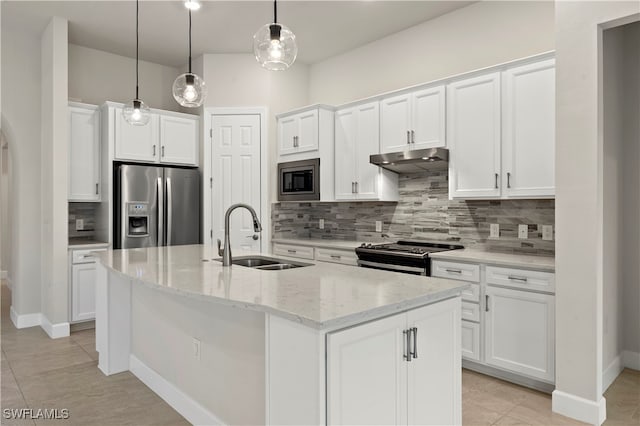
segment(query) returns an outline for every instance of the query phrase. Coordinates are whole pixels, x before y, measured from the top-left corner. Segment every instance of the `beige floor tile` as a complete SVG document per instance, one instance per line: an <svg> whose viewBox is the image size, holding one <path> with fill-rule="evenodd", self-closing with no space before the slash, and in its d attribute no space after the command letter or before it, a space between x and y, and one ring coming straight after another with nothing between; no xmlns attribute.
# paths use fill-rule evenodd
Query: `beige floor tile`
<svg viewBox="0 0 640 426"><path fill-rule="evenodd" d="M93 345L95 348L95 329L84 330L78 331L71 333L70 338L75 342L82 345Z"/></svg>
<svg viewBox="0 0 640 426"><path fill-rule="evenodd" d="M13 359L9 358L9 362L11 363L11 367L19 383L24 378L35 376L36 377L42 373L49 371L77 365L93 361L89 355L78 345L74 343L72 346L58 347L54 348L35 354L31 353L18 358Z"/></svg>
<svg viewBox="0 0 640 426"><path fill-rule="evenodd" d="M518 418L513 417L509 415L505 415L496 422L495 425L507 426L528 425L532 425L532 423L523 420Z"/></svg>
<svg viewBox="0 0 640 426"><path fill-rule="evenodd" d="M467 399L463 399L462 408L462 425L469 425L478 426L483 425L491 425L501 418L502 414L488 409L474 402Z"/></svg>
<svg viewBox="0 0 640 426"><path fill-rule="evenodd" d="M518 405L511 410L507 416L517 419L525 424L538 425L584 425L584 423L578 421L552 412L550 406L547 410L541 407L537 409L529 406L522 405Z"/></svg>
<svg viewBox="0 0 640 426"><path fill-rule="evenodd" d="M487 390L473 389L465 394L465 400L470 401L488 410L499 413L503 415L507 413L517 405L521 399L521 397L517 395L510 395L506 392L494 389Z"/></svg>

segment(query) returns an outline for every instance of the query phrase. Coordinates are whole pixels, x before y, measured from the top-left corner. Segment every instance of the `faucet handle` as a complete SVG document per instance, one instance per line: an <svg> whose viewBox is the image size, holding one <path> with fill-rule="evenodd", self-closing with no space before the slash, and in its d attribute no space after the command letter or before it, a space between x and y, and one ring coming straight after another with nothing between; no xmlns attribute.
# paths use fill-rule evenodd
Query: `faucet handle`
<svg viewBox="0 0 640 426"><path fill-rule="evenodd" d="M220 239L217 239L217 243L218 253L219 256L224 256L224 251L221 246L222 244Z"/></svg>

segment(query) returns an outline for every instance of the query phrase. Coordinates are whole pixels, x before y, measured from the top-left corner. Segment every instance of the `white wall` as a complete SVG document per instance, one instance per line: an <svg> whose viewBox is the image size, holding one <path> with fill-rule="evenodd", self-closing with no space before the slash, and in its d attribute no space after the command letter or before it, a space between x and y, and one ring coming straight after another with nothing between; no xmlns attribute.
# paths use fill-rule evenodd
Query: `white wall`
<svg viewBox="0 0 640 426"><path fill-rule="evenodd" d="M129 102L135 95L135 59L77 45L69 44L69 97L86 103L99 105L106 101ZM139 68L140 77L139 82L141 99L152 108L183 112L193 112L184 110L174 99L171 91L174 80L181 73L179 69L145 61L140 61Z"/></svg>
<svg viewBox="0 0 640 426"><path fill-rule="evenodd" d="M68 97L67 76L68 24L65 18L53 17L43 33L41 40L41 170L41 218L42 224L40 249L41 253L42 313L52 324L68 322L68 307L69 295L67 250L68 244L68 205L67 201L68 181Z"/></svg>
<svg viewBox="0 0 640 426"><path fill-rule="evenodd" d="M622 2L562 2L555 3L556 59L556 281L556 388L553 395L553 410L593 423L599 423L606 410L602 396L603 318L603 152L601 118L601 76L599 51L600 35L597 25L639 13L640 3L636 1Z"/></svg>
<svg viewBox="0 0 640 426"><path fill-rule="evenodd" d="M332 58L312 65L310 69L310 103L339 104L425 82L501 63L554 49L554 1L483 1L452 12Z"/></svg>
<svg viewBox="0 0 640 426"><path fill-rule="evenodd" d="M40 41L39 36L26 31L5 19L2 23L2 121L2 131L8 142L12 165L10 214L12 219L11 251L12 307L19 314L40 313L40 270L41 206L40 155Z"/></svg>

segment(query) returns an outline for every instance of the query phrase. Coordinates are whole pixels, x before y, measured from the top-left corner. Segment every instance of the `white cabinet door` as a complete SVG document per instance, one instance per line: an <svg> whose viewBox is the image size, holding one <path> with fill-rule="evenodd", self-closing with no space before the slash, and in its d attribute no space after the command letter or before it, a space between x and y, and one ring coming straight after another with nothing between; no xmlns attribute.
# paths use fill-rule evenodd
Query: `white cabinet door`
<svg viewBox="0 0 640 426"><path fill-rule="evenodd" d="M412 93L412 129L414 132L412 139L412 149L418 149L441 147L446 146L445 130L446 126L445 102L446 96L445 86L438 86L422 90Z"/></svg>
<svg viewBox="0 0 640 426"><path fill-rule="evenodd" d="M72 285L72 321L82 321L95 319L96 292L95 277L96 266L95 263L85 263L72 265L72 277L71 281Z"/></svg>
<svg viewBox="0 0 640 426"><path fill-rule="evenodd" d="M357 179L357 173L355 167L357 151L358 112L357 108L352 108L336 112L335 119L335 142L336 146L335 155L335 196L336 200L351 200L356 198L355 189L355 183Z"/></svg>
<svg viewBox="0 0 640 426"><path fill-rule="evenodd" d="M198 121L181 117L169 116L160 116L160 161L166 163L170 163L192 165L197 165L198 137Z"/></svg>
<svg viewBox="0 0 640 426"><path fill-rule="evenodd" d="M461 352L463 358L476 361L480 361L480 324L473 322L463 320L461 323Z"/></svg>
<svg viewBox="0 0 640 426"><path fill-rule="evenodd" d="M555 345L555 317L554 296L545 294L487 286L486 293L488 300L488 310L485 314L485 363L538 379L553 382L555 377L554 359Z"/></svg>
<svg viewBox="0 0 640 426"><path fill-rule="evenodd" d="M460 297L409 311L407 315L409 329L415 328L412 341L414 357L408 364L408 425L446 425L461 424L461 402L460 309Z"/></svg>
<svg viewBox="0 0 640 426"><path fill-rule="evenodd" d="M447 101L447 138L450 150L450 197L455 198L496 198L500 196L500 178L501 120L500 73L493 73L470 79L454 82L448 86Z"/></svg>
<svg viewBox="0 0 640 426"><path fill-rule="evenodd" d="M122 108L115 108L115 158L118 160L132 161L155 162L159 160L158 131L158 115L152 113L149 122L143 126L135 126L130 124L125 121L122 115Z"/></svg>
<svg viewBox="0 0 640 426"><path fill-rule="evenodd" d="M299 130L296 151L299 152L318 150L319 144L319 114L317 109L315 109L310 111L298 114L297 118L299 122Z"/></svg>
<svg viewBox="0 0 640 426"><path fill-rule="evenodd" d="M297 138L299 121L298 122L297 116L292 116L288 117L282 118L278 121L278 131L279 155L284 155L294 153L296 152L295 145L295 138Z"/></svg>
<svg viewBox="0 0 640 426"><path fill-rule="evenodd" d="M411 149L410 138L411 116L411 94L405 94L381 100L380 103L380 143L381 153L396 152Z"/></svg>
<svg viewBox="0 0 640 426"><path fill-rule="evenodd" d="M503 121L503 160L502 165L503 195L507 197L553 197L555 184L555 60L552 59L507 70L504 74Z"/></svg>
<svg viewBox="0 0 640 426"><path fill-rule="evenodd" d="M100 201L100 121L98 108L69 107L69 133L70 137L69 150L69 170L68 201Z"/></svg>
<svg viewBox="0 0 640 426"><path fill-rule="evenodd" d="M406 314L400 314L341 331L328 334L327 341L327 423L334 425L354 425L358 424L377 425L407 424L406 412L407 368L408 363L403 358L404 342L403 331L406 327ZM432 380L427 376L427 384ZM437 366L443 361L439 360Z"/></svg>
<svg viewBox="0 0 640 426"><path fill-rule="evenodd" d="M358 112L357 129L357 143L355 163L355 170L357 171L356 184L357 199L362 199L375 200L380 198L380 175L383 171L380 167L371 164L369 160L370 155L378 154L380 150L379 129L379 103L375 102L362 105L356 108Z"/></svg>

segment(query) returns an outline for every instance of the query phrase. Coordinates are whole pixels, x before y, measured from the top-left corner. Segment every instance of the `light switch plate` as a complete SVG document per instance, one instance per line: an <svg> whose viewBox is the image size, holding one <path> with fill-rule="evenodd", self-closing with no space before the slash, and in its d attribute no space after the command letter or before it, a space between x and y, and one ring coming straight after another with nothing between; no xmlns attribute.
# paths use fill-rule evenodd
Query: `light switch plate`
<svg viewBox="0 0 640 426"><path fill-rule="evenodd" d="M542 225L542 239L548 241L554 240L553 239L553 226L551 225Z"/></svg>
<svg viewBox="0 0 640 426"><path fill-rule="evenodd" d="M524 224L520 224L519 226L518 224L518 238L521 239L527 239L528 237L528 225Z"/></svg>
<svg viewBox="0 0 640 426"><path fill-rule="evenodd" d="M324 224L325 226L324 220L325 219L319 219L319 229L324 229Z"/></svg>
<svg viewBox="0 0 640 426"><path fill-rule="evenodd" d="M76 219L75 224L75 229L79 231L84 229L84 223L83 219Z"/></svg>
<svg viewBox="0 0 640 426"><path fill-rule="evenodd" d="M382 232L382 221L376 221L375 224L375 231L378 232Z"/></svg>
<svg viewBox="0 0 640 426"><path fill-rule="evenodd" d="M499 228L499 224L490 224L490 233L489 238L494 239L499 239L500 233Z"/></svg>

